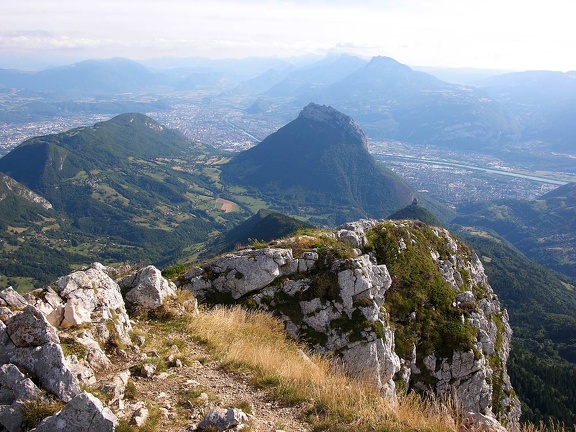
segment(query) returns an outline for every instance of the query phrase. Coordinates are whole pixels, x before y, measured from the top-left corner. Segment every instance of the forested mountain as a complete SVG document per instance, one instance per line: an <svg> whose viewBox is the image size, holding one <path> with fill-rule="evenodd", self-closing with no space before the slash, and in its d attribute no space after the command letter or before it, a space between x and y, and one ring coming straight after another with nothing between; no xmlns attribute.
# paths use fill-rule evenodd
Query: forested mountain
<svg viewBox="0 0 576 432"><path fill-rule="evenodd" d="M514 245L528 257L550 268L563 273L572 277L576 277L576 183L571 183L554 190L533 201L521 200L499 200L491 202L484 202L464 204L458 207L459 216L454 219L454 224L483 227L493 230Z"/></svg>
<svg viewBox="0 0 576 432"><path fill-rule="evenodd" d="M308 104L296 119L268 137L258 145L237 155L228 163L222 166L222 179L227 182L242 185L250 188L278 205L285 204L288 213L318 216L332 225L361 217L382 217L410 203L414 194L401 178L377 163L368 151L366 136L352 119L330 107L313 104Z"/></svg>

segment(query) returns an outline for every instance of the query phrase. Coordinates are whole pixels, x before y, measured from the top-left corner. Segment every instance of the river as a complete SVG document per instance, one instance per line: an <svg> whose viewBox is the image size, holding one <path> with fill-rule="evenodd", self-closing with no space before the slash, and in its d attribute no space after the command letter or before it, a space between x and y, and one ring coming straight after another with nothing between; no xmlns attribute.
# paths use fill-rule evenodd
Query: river
<svg viewBox="0 0 576 432"><path fill-rule="evenodd" d="M567 182L548 178L505 171L482 167L473 166L449 162L426 159L414 158L412 157L373 153L373 156L378 160L403 161L433 165L440 165L452 167L461 168L490 173L495 174L528 179L543 183L558 185L565 185Z"/></svg>

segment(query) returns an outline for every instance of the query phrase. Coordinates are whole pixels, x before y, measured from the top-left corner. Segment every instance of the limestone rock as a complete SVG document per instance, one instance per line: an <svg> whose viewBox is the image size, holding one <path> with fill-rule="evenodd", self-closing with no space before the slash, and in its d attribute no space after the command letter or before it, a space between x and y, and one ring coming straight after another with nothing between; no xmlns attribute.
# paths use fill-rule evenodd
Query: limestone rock
<svg viewBox="0 0 576 432"><path fill-rule="evenodd" d="M198 425L198 429L201 430L211 427L219 431L223 431L242 424L248 420L247 415L241 410L237 408L231 408L227 409L217 408L210 411Z"/></svg>
<svg viewBox="0 0 576 432"><path fill-rule="evenodd" d="M8 306L12 308L20 310L25 308L28 304L24 298L17 292L11 287L8 287L0 292L0 299Z"/></svg>
<svg viewBox="0 0 576 432"><path fill-rule="evenodd" d="M6 322L6 329L13 343L18 347L36 347L50 342L59 343L59 338L53 326L46 320L45 316L32 306L27 305L22 313L11 316Z"/></svg>
<svg viewBox="0 0 576 432"><path fill-rule="evenodd" d="M80 344L87 350L86 359L87 362L92 369L97 372L101 372L106 370L113 365L98 343L90 330L84 330L77 334L74 342Z"/></svg>
<svg viewBox="0 0 576 432"><path fill-rule="evenodd" d="M10 432L18 432L21 430L24 417L23 410L23 404L27 402L33 401L41 397L42 393L30 379L24 376L16 366L12 364L5 364L0 367L0 430L6 430Z"/></svg>
<svg viewBox="0 0 576 432"><path fill-rule="evenodd" d="M244 250L218 258L201 270L201 274L189 279L189 283L182 288L201 294L212 287L221 292L230 294L235 300L248 293L262 289L280 276L295 274L298 270L298 260L293 258L291 250L269 248L254 250ZM190 277L193 273L186 273Z"/></svg>
<svg viewBox="0 0 576 432"><path fill-rule="evenodd" d="M149 415L149 411L146 407L142 407L138 409L137 409L132 416L130 422L130 424L134 425L139 428L143 427L147 420Z"/></svg>
<svg viewBox="0 0 576 432"><path fill-rule="evenodd" d="M117 282L121 289L129 289L124 299L130 303L144 308L148 310L154 310L159 308L163 303L165 298L175 296L176 292L176 285L162 277L160 270L153 266L148 266L139 270L135 273L118 280Z"/></svg>
<svg viewBox="0 0 576 432"><path fill-rule="evenodd" d="M78 359L76 355L70 355L65 358L66 363L68 368L72 374L77 379L80 384L89 385L94 385L97 381L94 371L88 366L83 362Z"/></svg>
<svg viewBox="0 0 576 432"><path fill-rule="evenodd" d="M89 393L84 392L73 398L60 412L55 415L45 419L32 431L39 432L76 432L80 431L113 432L118 425L118 420L114 414L107 408L103 407L102 403L95 397Z"/></svg>
<svg viewBox="0 0 576 432"><path fill-rule="evenodd" d="M49 342L41 346L22 348L12 346L0 353L0 360L4 360L3 357L7 357L9 362L13 363L19 367L24 369L37 377L42 387L52 393L65 402L69 401L80 392L79 384L75 376L72 374L67 365L60 345L52 342Z"/></svg>
<svg viewBox="0 0 576 432"><path fill-rule="evenodd" d="M56 328L58 328L62 322L64 310L64 303L60 296L50 287L38 289L27 293L23 296L28 303L33 306L46 316L47 321Z"/></svg>
<svg viewBox="0 0 576 432"><path fill-rule="evenodd" d="M113 376L111 380L107 382L100 386L100 389L105 393L112 396L110 403L111 404L117 401L124 399L126 387L128 383L130 376L130 370L126 370L118 373Z"/></svg>
<svg viewBox="0 0 576 432"><path fill-rule="evenodd" d="M103 269L102 264L96 263L89 269L82 271L77 271L67 276L59 278L56 282L60 295L66 302L63 319L61 326L65 328L89 322L93 324L99 339L104 342L111 341L116 344L120 343L128 345L131 343L130 338L131 326L121 294L119 286L113 281Z"/></svg>
<svg viewBox="0 0 576 432"><path fill-rule="evenodd" d="M41 392L36 386L31 379L27 378L14 364L3 364L0 368L0 404L10 403L16 401L31 401L36 399L41 396Z"/></svg>

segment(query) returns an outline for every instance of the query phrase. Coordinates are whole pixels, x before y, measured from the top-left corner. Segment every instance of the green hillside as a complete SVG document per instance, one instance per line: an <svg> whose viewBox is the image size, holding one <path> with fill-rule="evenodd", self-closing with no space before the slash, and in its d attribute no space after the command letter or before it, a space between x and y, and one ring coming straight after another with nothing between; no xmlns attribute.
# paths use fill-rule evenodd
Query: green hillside
<svg viewBox="0 0 576 432"><path fill-rule="evenodd" d="M27 140L0 160L0 169L49 201L53 206L51 218L60 221L41 233L46 242L38 246L37 221L23 221L15 226L22 238L10 254L20 254L34 245L26 256L12 261L4 273L7 277L26 273L35 251L62 255L62 260L70 264L100 260L104 262L139 261L163 264L190 253L211 236L228 228L246 217L243 207L230 203L231 208L225 211L219 198L223 188L218 182L215 166L224 158L214 150L196 143L140 114L125 114L90 127L79 128L66 132ZM5 212L0 211L0 224L9 225L12 217L35 212L24 209L15 212L16 203L7 206ZM66 273L60 266L57 274L47 270L47 275L53 277ZM32 271L27 276L35 277Z"/></svg>
<svg viewBox="0 0 576 432"><path fill-rule="evenodd" d="M240 245L244 246L254 241L262 241L266 242L287 236L301 229L313 228L313 225L307 223L297 219L272 211L265 209L260 209L258 213L248 219L215 239L215 241L207 246L203 256L212 256L229 251Z"/></svg>
<svg viewBox="0 0 576 432"><path fill-rule="evenodd" d="M459 216L452 221L458 225L475 226L493 230L511 243L528 257L545 266L572 277L576 277L576 183L571 183L560 187L533 201L508 199L489 202L471 203L462 205L457 209Z"/></svg>
<svg viewBox="0 0 576 432"><path fill-rule="evenodd" d="M509 371L513 385L523 404L523 420L535 423L559 421L569 426L576 424L576 318L573 313L576 308L576 281L539 265L528 259L506 242L494 234L474 228L468 228L457 231L476 251L482 260L491 285L508 311L514 334L509 365Z"/></svg>

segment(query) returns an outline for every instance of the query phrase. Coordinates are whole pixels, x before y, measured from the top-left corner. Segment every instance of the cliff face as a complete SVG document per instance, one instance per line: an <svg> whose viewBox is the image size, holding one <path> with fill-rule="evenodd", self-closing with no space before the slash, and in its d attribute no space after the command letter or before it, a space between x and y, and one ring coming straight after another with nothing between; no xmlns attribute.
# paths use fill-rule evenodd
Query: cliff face
<svg viewBox="0 0 576 432"><path fill-rule="evenodd" d="M403 391L417 390L456 399L464 412L481 421L498 420L512 429L517 427L521 407L511 386L506 369L511 333L507 314L490 287L479 258L444 229L425 226L417 222L363 220L338 227L335 231L318 232L274 242L268 248L243 250L217 258L185 274L182 287L213 303L233 302L274 311L281 317L290 336L306 341L317 352L333 353L352 374L374 383L390 396Z"/></svg>

